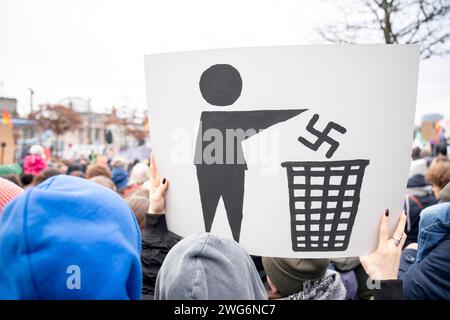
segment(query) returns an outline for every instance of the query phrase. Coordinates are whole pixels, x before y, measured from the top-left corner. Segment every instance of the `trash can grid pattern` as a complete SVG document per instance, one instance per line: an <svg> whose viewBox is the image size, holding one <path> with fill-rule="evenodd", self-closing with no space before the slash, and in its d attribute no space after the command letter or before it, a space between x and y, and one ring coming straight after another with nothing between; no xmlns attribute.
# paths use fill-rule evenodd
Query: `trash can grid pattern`
<svg viewBox="0 0 450 320"><path fill-rule="evenodd" d="M365 168L368 164L369 160L351 160L347 161L323 162L286 162L281 165L287 169L291 212L291 226L293 250L298 251L332 251L345 250L348 245L350 235L359 203L359 193Z"/></svg>

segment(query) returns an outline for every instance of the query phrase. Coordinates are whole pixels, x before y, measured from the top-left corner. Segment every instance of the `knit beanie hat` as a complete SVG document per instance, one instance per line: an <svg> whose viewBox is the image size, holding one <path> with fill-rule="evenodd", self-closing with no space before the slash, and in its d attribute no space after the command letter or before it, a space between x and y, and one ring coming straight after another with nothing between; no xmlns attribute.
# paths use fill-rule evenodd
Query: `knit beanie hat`
<svg viewBox="0 0 450 320"><path fill-rule="evenodd" d="M321 279L325 275L329 263L329 259L305 259L283 258L262 257L262 263L267 275L283 297L289 296L302 290L304 281L312 281Z"/></svg>
<svg viewBox="0 0 450 320"><path fill-rule="evenodd" d="M22 169L20 165L18 164L12 164L8 165L0 165L0 176L11 174L16 174L21 175L22 173Z"/></svg>
<svg viewBox="0 0 450 320"><path fill-rule="evenodd" d="M15 184L6 179L0 178L0 213L2 212L7 203L24 192L24 190Z"/></svg>

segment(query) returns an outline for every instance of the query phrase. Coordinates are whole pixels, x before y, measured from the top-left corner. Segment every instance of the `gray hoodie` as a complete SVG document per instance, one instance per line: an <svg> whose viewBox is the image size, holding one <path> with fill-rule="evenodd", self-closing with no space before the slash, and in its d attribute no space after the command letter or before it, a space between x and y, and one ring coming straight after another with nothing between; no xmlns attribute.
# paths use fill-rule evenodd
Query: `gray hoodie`
<svg viewBox="0 0 450 320"><path fill-rule="evenodd" d="M184 300L229 299L252 300L263 300L267 299L266 291L250 256L234 240L226 239L207 233L198 233L182 240L169 251L160 270L156 281L155 300L170 300L177 299Z"/></svg>

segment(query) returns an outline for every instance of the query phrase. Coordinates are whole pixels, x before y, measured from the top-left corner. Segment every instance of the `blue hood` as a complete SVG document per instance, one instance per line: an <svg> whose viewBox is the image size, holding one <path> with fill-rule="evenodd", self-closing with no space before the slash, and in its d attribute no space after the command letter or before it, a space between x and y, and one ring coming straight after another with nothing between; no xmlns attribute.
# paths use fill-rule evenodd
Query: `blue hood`
<svg viewBox="0 0 450 320"><path fill-rule="evenodd" d="M60 175L51 178L31 189L8 204L0 220L0 299L140 299L142 282L141 266L140 262L141 238L137 222L131 210L118 194L104 187L81 178Z"/></svg>
<svg viewBox="0 0 450 320"><path fill-rule="evenodd" d="M113 168L112 171L112 179L118 190L120 190L126 188L128 184L128 178L129 176L127 172L122 168Z"/></svg>

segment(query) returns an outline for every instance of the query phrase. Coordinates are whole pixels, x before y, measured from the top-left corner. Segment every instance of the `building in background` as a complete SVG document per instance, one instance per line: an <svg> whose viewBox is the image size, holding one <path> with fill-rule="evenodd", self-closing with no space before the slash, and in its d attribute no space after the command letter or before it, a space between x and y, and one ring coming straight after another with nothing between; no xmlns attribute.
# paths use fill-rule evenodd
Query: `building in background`
<svg viewBox="0 0 450 320"><path fill-rule="evenodd" d="M19 116L17 110L17 99L14 98L0 97L0 111L2 112L7 111L9 114L11 118L18 118Z"/></svg>
<svg viewBox="0 0 450 320"><path fill-rule="evenodd" d="M120 153L126 153L130 151L144 148L149 150L148 123L146 115L138 116L136 112L125 107L121 108L113 108L110 113L93 112L89 100L76 97L69 97L61 100L57 104L66 106L76 112L81 117L81 124L72 130L58 136L49 129L42 128L37 121L26 118L20 118L17 112L17 100L10 98L0 98L0 110L7 110L11 117L14 128L14 136L16 143L16 160L23 158L32 144L39 144L53 151L53 155L62 156L66 158L85 157L92 151L110 156Z"/></svg>

